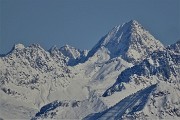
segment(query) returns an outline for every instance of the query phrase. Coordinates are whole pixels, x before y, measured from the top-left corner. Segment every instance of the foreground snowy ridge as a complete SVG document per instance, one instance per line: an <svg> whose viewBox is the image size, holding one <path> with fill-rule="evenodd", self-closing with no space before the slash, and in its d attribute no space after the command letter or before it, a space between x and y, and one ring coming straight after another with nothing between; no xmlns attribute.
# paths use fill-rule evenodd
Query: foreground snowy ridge
<svg viewBox="0 0 180 120"><path fill-rule="evenodd" d="M33 44L27 47L21 44L16 44L9 53L0 56L0 119L30 119L34 120L41 119L76 119L93 120L97 119L101 120L138 119L180 119L180 45L180 41L171 45L164 47L162 43L156 39L140 24L134 20L115 27L104 36L100 40L90 51L86 50L80 50L74 47L67 45L60 48L54 47L47 51L37 44Z"/></svg>

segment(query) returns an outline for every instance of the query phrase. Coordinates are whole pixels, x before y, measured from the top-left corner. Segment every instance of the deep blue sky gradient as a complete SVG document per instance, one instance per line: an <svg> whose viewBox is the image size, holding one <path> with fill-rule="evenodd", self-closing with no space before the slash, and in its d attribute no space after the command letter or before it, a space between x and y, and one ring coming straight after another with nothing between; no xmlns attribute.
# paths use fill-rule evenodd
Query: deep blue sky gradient
<svg viewBox="0 0 180 120"><path fill-rule="evenodd" d="M165 45L171 44L177 41L180 37L180 0L0 0L0 53L6 53L11 50L14 44L21 43L27 46L33 43L39 43L43 48L48 49L54 45L60 47L66 44L69 44L78 48L83 49L90 49L97 43L99 39L103 36L116 25L122 24L131 20L134 19L138 21L158 39Z"/></svg>

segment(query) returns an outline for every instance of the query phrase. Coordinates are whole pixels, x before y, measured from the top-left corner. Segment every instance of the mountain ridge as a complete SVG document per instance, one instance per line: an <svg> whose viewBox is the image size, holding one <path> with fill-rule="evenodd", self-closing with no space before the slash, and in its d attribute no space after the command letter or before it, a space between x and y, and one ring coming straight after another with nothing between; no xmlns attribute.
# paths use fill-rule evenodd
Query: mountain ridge
<svg viewBox="0 0 180 120"><path fill-rule="evenodd" d="M80 50L69 45L66 45L59 48L55 46L48 50L43 49L39 44L33 44L27 47L22 44L16 44L9 53L0 56L0 65L2 66L0 69L0 97L0 117L4 119L74 119L102 119L101 115L105 119L145 119L178 118L180 115L180 110L179 106L180 100L179 92L180 88L179 84L180 52L179 41L166 47L162 43L156 39L140 24L136 20L132 20L121 25L116 26L105 35L90 51ZM129 102L124 102L124 100L129 100ZM5 112L9 110L9 115ZM146 97L146 101L142 99ZM122 110L118 108L125 108Z"/></svg>

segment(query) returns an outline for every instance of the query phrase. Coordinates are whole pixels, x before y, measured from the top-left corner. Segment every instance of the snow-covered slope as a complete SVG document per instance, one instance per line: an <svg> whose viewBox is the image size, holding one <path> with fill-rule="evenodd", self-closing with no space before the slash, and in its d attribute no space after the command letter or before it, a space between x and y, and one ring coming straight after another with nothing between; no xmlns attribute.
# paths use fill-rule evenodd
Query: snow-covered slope
<svg viewBox="0 0 180 120"><path fill-rule="evenodd" d="M116 120L123 119L127 120L136 119L153 119L151 120L158 119L176 119L178 120L180 116L180 102L179 104L180 98L180 92L178 88L177 90L177 86L170 83L166 83L162 81L157 84L151 85L137 92L126 97L122 100L112 107L104 111L94 114L89 115L83 120L92 120L96 119L101 120Z"/></svg>
<svg viewBox="0 0 180 120"><path fill-rule="evenodd" d="M85 68L84 68L87 75L91 77L92 81L90 86L94 88L98 93L101 92L111 86L115 81L120 73L127 68L131 67L144 59L154 51L159 50L163 50L166 48L157 40L135 20L131 20L131 21L115 27L96 44L89 52L85 60L86 60L84 64Z"/></svg>
<svg viewBox="0 0 180 120"><path fill-rule="evenodd" d="M55 101L46 105L42 107L38 113L33 117L34 120L43 118L50 119L50 118L57 119L81 119L88 115L90 113L94 113L102 111L108 108L107 107L95 94L94 96L94 92L91 92L88 98L82 101L75 101L77 100L71 101Z"/></svg>
<svg viewBox="0 0 180 120"><path fill-rule="evenodd" d="M180 54L176 54L176 52L171 52L174 50L165 50L163 51L156 51L151 54L148 58L144 60L139 64L135 65L132 67L125 70L121 73L117 79L116 83L110 88L105 92L104 96L111 95L113 92L117 91L121 91L121 89L124 89L124 85L122 84L126 83L133 82L138 85L139 84L152 84L150 83L155 81L151 80L145 80L146 78L149 79L155 79L152 77L156 77L156 79L169 82L176 82L179 80L180 74L179 76L180 60Z"/></svg>
<svg viewBox="0 0 180 120"><path fill-rule="evenodd" d="M11 99L15 102L11 103L16 106L16 101L20 101L25 104L27 104L29 109L37 110L43 105L58 99L59 100L69 100L75 99L79 100L84 99L87 95L86 91L82 91L81 85L80 81L72 81L74 75L71 71L66 65L63 57L58 57L61 58L57 60L58 56L54 56L39 46L34 44L28 47L25 47L21 44L16 44L13 48L10 53L5 56L0 58L0 65L2 66L0 69L0 91L3 96L8 96L7 99ZM9 104L6 99L2 101L2 104ZM1 107L1 111L8 109L5 107ZM9 117L4 115L4 119ZM23 115L23 112L18 113ZM28 115L27 118L31 116ZM80 88L77 87L80 86Z"/></svg>
<svg viewBox="0 0 180 120"><path fill-rule="evenodd" d="M144 119L179 119L180 115L180 86L179 82L180 74L180 55L178 50L179 42L175 43L177 44L173 44L173 47L163 51L156 51L151 54L148 58L144 60L140 63L134 66L123 71L119 76L117 80L112 87L106 90L103 96L108 98L108 97L116 99L118 95L126 93L126 96L122 96L125 98L118 102L116 100L112 100L118 103L110 108L102 112L96 114L92 114L86 117L86 119ZM148 89L153 87L154 86L152 90L149 91ZM134 91L129 92L132 88Z"/></svg>
<svg viewBox="0 0 180 120"><path fill-rule="evenodd" d="M135 20L131 20L131 21L115 27L106 35L88 52L87 50L82 51L71 46L67 45L60 48L54 47L47 51L37 44L33 44L27 47L21 44L16 44L9 53L4 55L0 55L0 119L70 119L122 119L120 118L127 119L171 119L180 117L180 92L179 80L180 76L180 48L179 41L172 45L165 47L157 40Z"/></svg>

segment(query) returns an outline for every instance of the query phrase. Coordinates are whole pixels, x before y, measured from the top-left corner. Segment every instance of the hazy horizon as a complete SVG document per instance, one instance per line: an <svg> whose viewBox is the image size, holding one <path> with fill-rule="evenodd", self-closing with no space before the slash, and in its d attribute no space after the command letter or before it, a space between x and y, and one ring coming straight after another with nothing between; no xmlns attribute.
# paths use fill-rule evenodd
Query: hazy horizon
<svg viewBox="0 0 180 120"><path fill-rule="evenodd" d="M131 0L124 0L120 1L114 0L110 1L106 0L94 0L90 1L84 0L52 0L54 1L46 0L14 0L0 0L1 9L0 10L0 21L1 25L0 36L0 54L4 54L10 51L14 44L21 43L28 46L34 43L40 44L46 50L50 48L54 45L58 47L68 44L77 48L82 49L91 49L100 39L102 37L116 25L120 25L131 20L136 20L146 28L155 38L159 40L165 45L174 44L180 37L180 2L177 0L172 1L170 0L153 0L149 1L139 0L135 1Z"/></svg>

